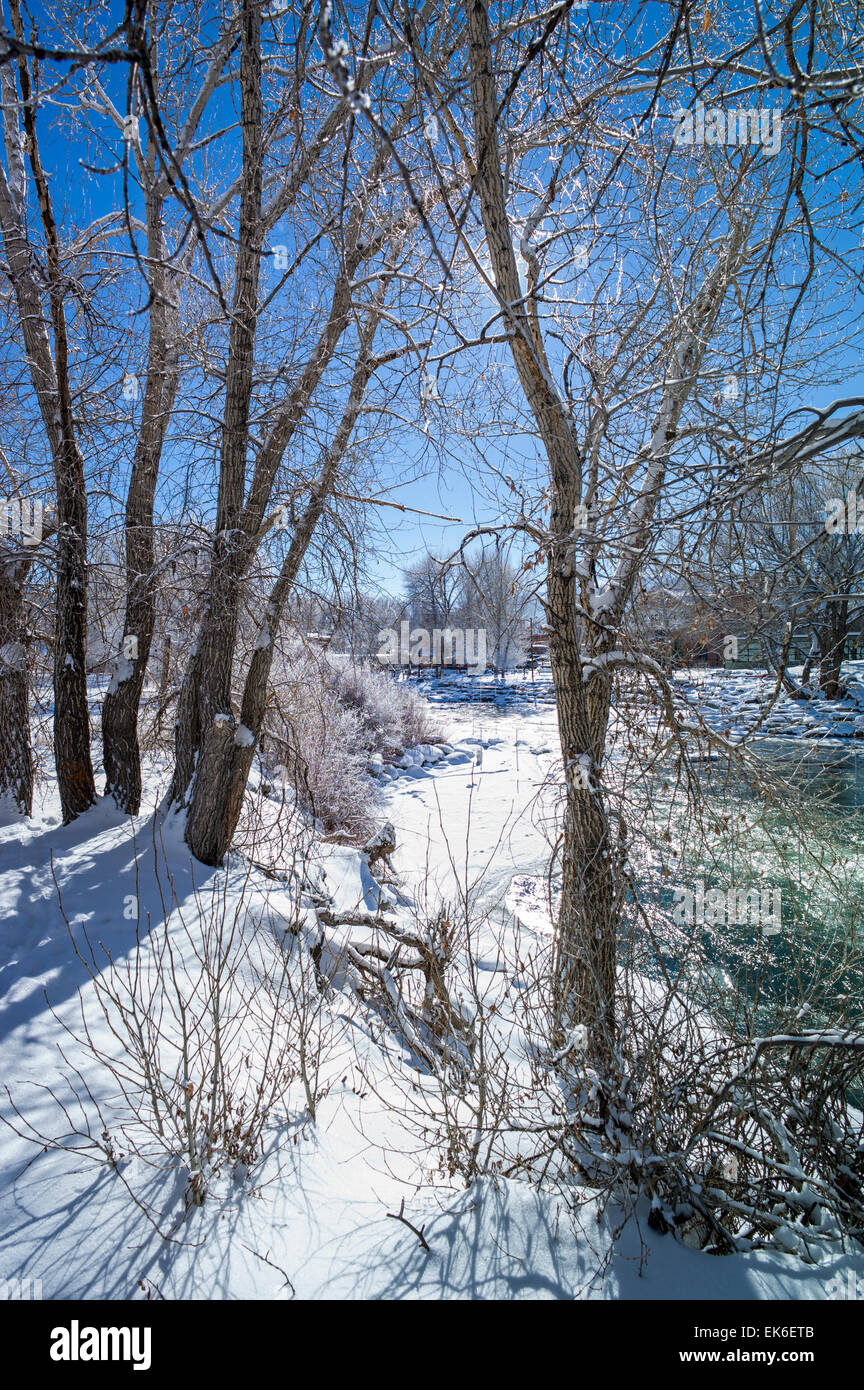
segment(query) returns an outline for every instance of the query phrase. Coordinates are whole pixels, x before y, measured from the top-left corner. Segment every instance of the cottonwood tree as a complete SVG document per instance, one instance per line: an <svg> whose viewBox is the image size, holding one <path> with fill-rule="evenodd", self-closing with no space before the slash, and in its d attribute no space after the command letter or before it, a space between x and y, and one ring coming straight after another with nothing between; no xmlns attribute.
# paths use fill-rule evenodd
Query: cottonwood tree
<svg viewBox="0 0 864 1390"><path fill-rule="evenodd" d="M84 465L76 424L69 354L67 303L79 291L70 272L73 257L63 245L40 147L38 92L35 87L36 61L27 52L19 0L9 0L12 34L21 47L13 64L10 54L0 68L0 91L2 95L5 162L0 169L0 229L29 371L53 464L56 508L57 562L54 637L54 753L63 817L66 822L95 802L96 791L91 757L86 662L87 563L87 498Z"/></svg>
<svg viewBox="0 0 864 1390"><path fill-rule="evenodd" d="M85 149L85 117L97 112L113 126L127 183L129 158L143 188L146 249L143 257L135 250L149 298L150 343L141 419L126 501L126 618L121 652L103 709L103 741L108 790L126 811L139 809L141 780L136 721L153 628L153 504L160 456L177 387L177 275L190 262L195 240L187 235L182 253L170 264L163 239L164 199L179 170L158 111L159 58L153 6L129 8L123 28L124 46L111 48L73 32L81 18L58 4L46 20L55 42L40 42L35 34L25 37L18 0L11 0L12 33L6 35L2 80L6 165L0 172L0 220L31 381L54 464L57 505L57 581L54 608L55 759L64 818L68 821L95 799L87 709L88 515L86 456L93 443L86 416L93 424L94 398L75 366L82 347L79 323L93 314L94 302L107 309L117 256L110 243L132 229L129 191L114 209L77 228L55 210L57 174L45 166L40 151L39 110L51 111L56 99L41 94L44 60L59 65L51 74L65 93L64 112L75 140ZM177 144L180 160L193 139L199 118L233 41L230 29L191 108ZM116 344L110 333L88 343L86 355L102 361L100 388L104 393L104 377L115 370ZM115 105L99 73L100 67L126 72L127 112ZM145 91L146 124L160 130L143 152L133 98ZM33 223L40 227L44 249L40 254L32 234ZM73 307L74 339L70 339L67 306ZM55 40L58 28L69 36L68 44ZM166 178L166 148L171 170Z"/></svg>
<svg viewBox="0 0 864 1390"><path fill-rule="evenodd" d="M533 540L546 565L545 608L564 768L563 830L559 854L562 883L555 975L555 1012L561 1037L583 1036L601 1098L614 1089L620 1039L616 1011L616 951L628 881L626 824L612 817L604 787L613 681L625 669L655 688L665 718L677 725L667 682L651 654L630 648L624 618L639 576L659 550L670 519L739 503L773 471L790 467L861 431L860 403L849 400L818 409L805 427L778 434L777 404L784 401L793 327L802 320L829 217L814 192L828 140L841 147L851 123L830 124L822 97L800 91L792 75L781 118L782 144L772 156L762 142L673 146L673 113L705 94L725 109L778 97L771 63L807 69L812 14L798 23L794 10L767 34L758 22L743 30L731 19L694 30L688 8L638 7L637 17L608 9L590 17L563 2L541 15L519 6L494 16L485 0L472 0L446 64L414 40L411 54L448 143L434 152L442 186L452 178L454 149L472 172L465 192L447 198L441 256L471 266L490 303L486 319L461 333L460 353L504 341L526 409L520 423L537 439L548 470L542 496L522 506L509 525ZM761 401L752 418L726 418L723 386L749 376ZM851 57L848 39L830 19L838 45Z"/></svg>
<svg viewBox="0 0 864 1390"><path fill-rule="evenodd" d="M361 328L357 360L345 411L334 437L321 458L318 475L311 484L308 499L294 527L280 570L267 598L259 634L246 674L237 724L226 712L214 717L212 732L205 744L195 778L195 793L191 801L187 824L187 841L203 862L219 863L228 849L239 818L249 773L264 724L270 674L278 635L287 604L314 531L326 507L361 408L366 386L377 364L371 350L380 315L372 309Z"/></svg>
<svg viewBox="0 0 864 1390"><path fill-rule="evenodd" d="M784 669L782 676L788 691L803 697L815 665L820 689L829 700L841 696L841 670L849 637L859 631L864 610L864 538L858 528L858 513L864 504L860 496L864 455L853 455L843 459L827 459L804 474L789 473L781 482L779 489L769 490L752 520L751 537L765 569L759 584L772 607L784 614L784 622L806 628L812 635L810 651L804 665L799 687Z"/></svg>
<svg viewBox="0 0 864 1390"><path fill-rule="evenodd" d="M34 755L30 718L34 692L32 682L41 664L37 656L44 649L50 654L50 583L53 537L56 530L55 516L44 500L50 493L51 463L45 457L41 420L29 409L26 367L20 361L16 349L17 315L4 316L4 337L0 351L2 362L0 449L0 687L0 793L6 810L27 816L32 813L34 782Z"/></svg>
<svg viewBox="0 0 864 1390"><path fill-rule="evenodd" d="M564 1028L585 1027L592 1056L607 1075L612 1067L617 1037L615 1013L617 930L622 904L622 841L611 825L601 786L615 665L623 659L618 633L646 548L682 412L700 369L723 302L735 278L742 274L748 231L734 184L725 188L712 231L716 243L709 256L691 255L685 294L677 293L672 274L640 303L637 277L630 280L633 296L626 319L613 309L617 333L591 325L588 339L570 349L594 383L579 411L583 428L577 426L570 389L556 381L541 317L541 264L531 236L553 209L561 170L556 167L529 216L520 220L509 201L498 135L502 47L494 42L488 9L480 2L468 6L468 54L477 175L475 183L492 278L518 379L532 413L549 464L549 525L541 539L547 558L545 608L564 769L566 800L561 851L562 895L558 926L557 1017ZM615 388L634 387L637 371L654 399L653 415L638 446L620 461L605 455ZM522 220L521 250L527 270L522 285L513 230ZM596 119L581 114L591 108L585 100L578 105L586 143ZM582 536L580 507L593 514L587 539ZM617 273L631 277L621 251ZM596 298L596 315L609 295L605 288ZM581 210L570 206L565 222L573 222Z"/></svg>
<svg viewBox="0 0 864 1390"><path fill-rule="evenodd" d="M329 503L370 378L397 357L418 350L409 329L375 352L372 344L379 322L392 316L388 294L399 294L402 246L426 215L412 192L393 200L384 179L393 159L390 144L362 145L356 150L355 103L380 79L377 96L397 137L416 118L416 95L400 93L394 103L387 92L387 57L360 57L357 90L319 101L315 83L306 81L306 50L294 52L299 77L288 98L262 38L262 15L255 3L240 5L239 103L242 144L231 307L228 318L216 515L205 610L178 701L174 777L167 802L187 809L186 836L193 853L206 862L217 863L229 846L261 725L273 644L289 593L319 520ZM255 359L263 346L261 279L274 229L287 212L295 219L291 241L299 247L291 273L314 252L321 258L310 314L292 325L286 366L262 401ZM291 540L263 616L261 631L244 683L238 718L233 705L238 619L250 569L262 543L287 517ZM291 464L329 418L319 462L311 469ZM312 133L281 148L275 133L308 125ZM320 414L325 383L332 409Z"/></svg>
<svg viewBox="0 0 864 1390"><path fill-rule="evenodd" d="M134 70L127 111L119 111L101 83L92 74L87 104L90 111L110 119L116 139L122 141L122 161L127 178L131 165L144 205L144 246L134 251L147 293L148 342L144 380L132 375L134 398L141 394L141 408L125 505L125 600L120 647L102 708L103 755L108 791L123 811L138 812L141 799L141 762L138 727L141 698L154 634L158 588L154 507L161 460L178 393L181 371L180 297L198 249L196 230L203 209L197 208L192 219L184 206L170 246L166 234L166 218L177 184L237 38L236 21L232 15L210 51L202 55L203 72L193 98L166 132L167 102L161 101L161 72L173 33L160 33L158 6L147 6L146 71ZM204 211L208 219L218 211L217 200ZM182 24L173 36L183 37Z"/></svg>
<svg viewBox="0 0 864 1390"><path fill-rule="evenodd" d="M275 622L344 462L366 383L402 353L417 350L409 327L417 299L395 320L406 325L380 357L369 350L390 285L399 283L398 250L382 282L383 261L425 214L413 190L394 201L383 179L393 154L358 143L353 97L334 92L319 45L315 8L301 3L272 16L251 2L202 26L183 5L166 14L144 2L127 9L120 46L108 46L97 18L66 10L61 2L51 14L51 41L24 34L16 7L2 65L9 175L4 181L0 214L33 381L59 478L55 732L64 815L67 819L95 798L86 703L87 492L76 381L70 367L64 300L74 293L73 258L87 253L115 286L124 257L144 293L147 328L146 367L130 378L141 397L125 502L124 611L101 720L107 789L125 811L136 812L141 800L139 710L154 629L156 598L166 560L157 553L153 514L164 448L203 458L214 443L221 459L208 591L199 637L180 688L172 803L192 805L192 779L215 715L230 708L243 589L259 551L278 529L294 528L289 563L272 600ZM72 239L67 218L61 236L51 200L52 175L39 160L31 77L45 60L59 65L74 139L117 155L113 168L89 171L108 179L114 209ZM415 96L389 100L386 57L370 53L361 63L360 86L369 85L396 132L417 121ZM31 254L27 218L40 220L49 267L42 276ZM225 91L238 93L239 125L225 124ZM104 347L105 368L114 372L120 355L116 339ZM189 40L189 55L178 68L166 55ZM196 390L208 413L196 430L192 408ZM23 175L25 149L36 163L29 193ZM56 348L53 361L43 304L48 304ZM302 458L319 447L320 467ZM178 397L182 366L187 380L185 397ZM191 815L191 837L203 818ZM224 825L218 843L231 841Z"/></svg>
<svg viewBox="0 0 864 1390"><path fill-rule="evenodd" d="M27 816L32 814L34 769L30 725L31 691L29 673L29 649L32 638L28 610L27 580L34 564L44 560L55 526L53 513L44 511L39 500L27 495L20 487L13 489L7 484L6 496L0 506L0 731L0 802L9 800L16 811Z"/></svg>
<svg viewBox="0 0 864 1390"><path fill-rule="evenodd" d="M457 621L456 615L463 597L461 589L462 576L458 567L437 556L428 555L405 570L404 580L406 599L413 622L430 630L436 628L443 629Z"/></svg>
<svg viewBox="0 0 864 1390"><path fill-rule="evenodd" d="M534 586L526 580L525 572L510 561L506 548L497 543L494 547L484 546L475 558L464 551L464 625L485 629L490 664L497 673L502 673L524 657L524 642L528 616L535 604Z"/></svg>

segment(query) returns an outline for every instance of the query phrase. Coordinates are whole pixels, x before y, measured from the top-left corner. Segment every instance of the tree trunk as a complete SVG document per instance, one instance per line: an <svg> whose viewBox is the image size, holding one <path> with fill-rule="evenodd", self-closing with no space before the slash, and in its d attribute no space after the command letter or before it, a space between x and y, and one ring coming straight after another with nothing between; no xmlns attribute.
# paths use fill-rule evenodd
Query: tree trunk
<svg viewBox="0 0 864 1390"><path fill-rule="evenodd" d="M138 724L140 704L155 626L156 583L153 515L155 493L164 440L177 392L179 373L176 342L179 320L175 275L166 274L164 262L163 198L158 190L161 173L156 154L156 140L151 136L147 153L146 213L151 293L147 374L140 425L127 496L125 523L126 603L121 648L103 704L102 717L103 757L106 775L106 793L112 796L121 810L135 815L140 808L142 786ZM151 71L157 72L156 40L150 44Z"/></svg>
<svg viewBox="0 0 864 1390"><path fill-rule="evenodd" d="M269 680L275 644L284 610L316 527L322 515L354 427L373 366L371 347L379 317L377 308L368 314L361 336L360 349L345 410L335 435L324 457L320 474L296 527L266 607L261 633L249 666L241 705L239 733L228 743L222 723L214 723L196 774L186 830L186 840L196 857L208 864L219 864L230 846L238 822L248 777L264 721Z"/></svg>
<svg viewBox="0 0 864 1390"><path fill-rule="evenodd" d="M238 822L250 770L263 723L274 646L286 602L326 500L326 491L319 489L307 507L294 535L266 608L261 641L253 653L244 688L239 729L232 716L216 715L196 772L186 830L186 840L195 857L209 865L219 865L230 846ZM230 724L232 738L228 741L225 729Z"/></svg>
<svg viewBox="0 0 864 1390"><path fill-rule="evenodd" d="M842 697L842 689L840 681L841 669L845 654L847 627L848 599L837 602L830 602L827 606L827 618L820 635L820 657L819 680L820 686L827 699L835 700Z"/></svg>
<svg viewBox="0 0 864 1390"><path fill-rule="evenodd" d="M187 814L186 839L192 852L203 863L214 866L220 864L228 846L225 842L223 830L226 817L226 793L231 784L231 768L239 746L235 740L236 724L233 714L222 712L214 716L208 729L195 778L195 792Z"/></svg>
<svg viewBox="0 0 864 1390"><path fill-rule="evenodd" d="M37 193L46 247L48 291L55 357L52 361L44 323L41 289L35 279L20 208L15 208L7 188L0 198L5 242L33 381L52 451L57 497L58 548L54 632L54 754L64 824L96 802L96 791L91 758L86 661L87 583L87 499L83 460L76 441L69 376L68 345L59 239L47 182L39 152L35 120L36 107L26 58L21 54L18 63L26 146ZM19 0L10 0L10 14L15 35L22 42L24 37ZM9 110L3 114L11 144L19 137Z"/></svg>
<svg viewBox="0 0 864 1390"><path fill-rule="evenodd" d="M261 214L263 163L260 12L253 0L242 0L241 115L243 170L232 314L229 336L224 423L221 444L219 495L207 601L195 652L185 675L179 702L175 743L175 772L169 797L172 802L184 803L217 714L231 715L231 682L242 582L254 551L253 537L243 527L243 512L263 224ZM225 738L221 732L217 740L221 748ZM197 812L193 824L201 824Z"/></svg>
<svg viewBox="0 0 864 1390"><path fill-rule="evenodd" d="M497 102L486 0L471 0L467 7L478 187L485 233L500 303L504 306L514 364L548 456L551 480L550 537L547 585L547 622L550 633L550 656L565 777L561 904L556 936L556 964L553 985L554 1025L559 1034L584 1024L590 1058L602 1074L612 1069L615 1038L616 903L609 829L598 778L608 715L608 690L596 684L590 704L587 684L583 682L575 568L569 544L581 491L582 455L570 421L554 389L532 294L526 297L520 285L507 209L496 130Z"/></svg>
<svg viewBox="0 0 864 1390"><path fill-rule="evenodd" d="M23 816L32 815L33 779L33 761L29 717L29 684L27 666L26 633L24 627L24 583L27 561L7 556L0 563L0 802L9 797Z"/></svg>
<svg viewBox="0 0 864 1390"><path fill-rule="evenodd" d="M814 631L811 634L811 644L802 670L801 685L806 687L809 683L814 663L820 652L818 633Z"/></svg>
<svg viewBox="0 0 864 1390"><path fill-rule="evenodd" d="M64 444L58 475L58 567L55 608L54 639L54 754L64 825L96 802L96 790L90 751L90 730L86 667L87 575L87 505L83 463L76 446L67 440Z"/></svg>
<svg viewBox="0 0 864 1390"><path fill-rule="evenodd" d="M547 586L547 623L550 635L550 658L565 779L565 799L560 857L562 879L561 900L555 944L554 1011L558 1042L577 1025L585 1026L590 1056L609 1073L616 1043L616 956L620 895L616 893L615 874L617 857L610 832L600 781L610 697L609 678L595 682L589 692L583 678L573 577L557 558L550 558Z"/></svg>

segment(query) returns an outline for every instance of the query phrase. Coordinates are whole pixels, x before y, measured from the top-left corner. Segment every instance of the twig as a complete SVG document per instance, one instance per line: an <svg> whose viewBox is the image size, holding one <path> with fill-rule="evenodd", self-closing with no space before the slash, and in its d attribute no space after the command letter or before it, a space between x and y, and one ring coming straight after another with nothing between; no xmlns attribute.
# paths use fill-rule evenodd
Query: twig
<svg viewBox="0 0 864 1390"><path fill-rule="evenodd" d="M286 1284L291 1290L292 1295L296 1296L296 1290L292 1282L284 1269L276 1264L267 1256L263 1256L241 1241L240 1244L254 1256L271 1267L282 1275Z"/></svg>
<svg viewBox="0 0 864 1390"><path fill-rule="evenodd" d="M364 497L351 493L334 490L332 495L342 500L354 501L372 505L392 508L404 513L410 513L456 523L464 524L461 519L446 515L422 510L407 505L386 500L380 498Z"/></svg>
<svg viewBox="0 0 864 1390"><path fill-rule="evenodd" d="M408 1219L404 1217L404 1198L401 1199L399 1214L386 1212L388 1218L397 1220L409 1228L417 1237L422 1247L426 1253L431 1253L431 1249L424 1235L425 1225L419 1229L411 1223Z"/></svg>

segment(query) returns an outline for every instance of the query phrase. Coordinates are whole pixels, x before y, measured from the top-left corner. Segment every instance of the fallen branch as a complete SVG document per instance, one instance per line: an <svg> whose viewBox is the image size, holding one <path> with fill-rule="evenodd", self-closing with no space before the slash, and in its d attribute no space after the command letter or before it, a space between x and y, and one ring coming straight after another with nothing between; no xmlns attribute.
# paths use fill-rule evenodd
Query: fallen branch
<svg viewBox="0 0 864 1390"><path fill-rule="evenodd" d="M244 1248L256 1258L260 1260L282 1275L286 1286L290 1288L292 1296L296 1296L296 1290L291 1280L284 1269L271 1260L267 1255L262 1255L241 1241L240 1243Z"/></svg>
<svg viewBox="0 0 864 1390"><path fill-rule="evenodd" d="M404 1197L400 1204L400 1209L399 1213L386 1213L387 1217L399 1221L411 1230L418 1239L422 1247L426 1253L431 1253L431 1249L424 1235L425 1225L419 1229L411 1223L408 1219L404 1217Z"/></svg>

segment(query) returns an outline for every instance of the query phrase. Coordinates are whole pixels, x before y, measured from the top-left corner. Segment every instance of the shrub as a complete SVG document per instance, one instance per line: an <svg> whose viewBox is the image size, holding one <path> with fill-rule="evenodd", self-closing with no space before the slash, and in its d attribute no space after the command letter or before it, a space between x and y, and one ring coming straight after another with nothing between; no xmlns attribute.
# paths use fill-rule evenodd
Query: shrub
<svg viewBox="0 0 864 1390"><path fill-rule="evenodd" d="M294 787L300 805L320 821L324 831L359 839L370 834L377 786L367 770L370 757L375 753L392 760L409 747L438 738L427 704L416 692L384 673L353 663L350 658L306 649L290 655L273 681L274 697L265 730L264 753L272 763L281 765Z"/></svg>

